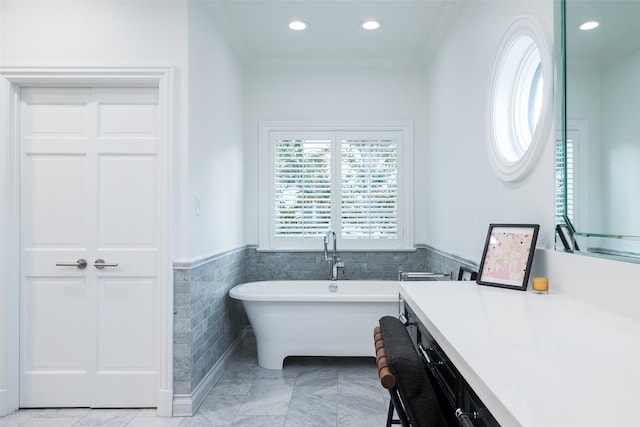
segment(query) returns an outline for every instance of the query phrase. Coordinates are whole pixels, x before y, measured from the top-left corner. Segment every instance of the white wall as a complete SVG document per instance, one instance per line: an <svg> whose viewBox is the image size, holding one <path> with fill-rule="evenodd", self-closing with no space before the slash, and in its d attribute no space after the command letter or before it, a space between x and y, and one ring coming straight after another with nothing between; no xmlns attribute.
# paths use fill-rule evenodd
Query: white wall
<svg viewBox="0 0 640 427"><path fill-rule="evenodd" d="M244 244L242 227L243 173L242 66L216 30L216 25L205 2L187 2L170 0L121 2L98 0L87 2L2 0L0 43L1 67L174 67L175 83L174 109L176 118L174 125L175 149L173 153L174 213L173 254L176 261L190 261L215 254ZM196 194L201 198L200 216L196 216L194 202Z"/></svg>
<svg viewBox="0 0 640 427"><path fill-rule="evenodd" d="M640 156L640 138L637 131L637 119L640 112L640 88L637 82L637 76L640 71L640 51L610 57L602 62L569 57L567 88L568 97L567 110L568 120L580 120L588 122L589 138L589 187L577 195L589 200L584 205L589 211L587 216L576 213L576 226L578 230L602 233L637 235L640 228L640 217L634 214L640 210L640 170L637 166L637 160ZM615 247L624 251L624 242L616 242ZM630 243L627 250L634 250L638 246ZM606 247L606 243L602 241L601 246Z"/></svg>
<svg viewBox="0 0 640 427"><path fill-rule="evenodd" d="M189 186L188 195L181 205L186 211L189 241L188 256L190 261L244 245L243 224L244 177L243 66L219 32L210 10L205 2L189 2L188 32L189 36L189 107L188 131L189 137L188 173ZM200 201L200 214L196 215L196 196Z"/></svg>
<svg viewBox="0 0 640 427"><path fill-rule="evenodd" d="M264 68L253 68L246 70L245 87L246 180L245 185L246 222L245 227L247 243L258 244L258 122L265 120L353 121L382 120L414 120L414 158L425 158L426 119L424 115L425 101L417 89L423 85L425 71L419 67L368 66L358 67L313 67L283 65ZM415 243L426 243L424 197L415 202ZM425 178L424 165L417 161L414 165L416 193L423 194Z"/></svg>
<svg viewBox="0 0 640 427"><path fill-rule="evenodd" d="M640 169L637 164L640 157L640 135L638 128L640 113L640 85L637 80L640 73L640 50L636 50L627 56L607 61L602 70L602 130L601 139L603 146L601 154L603 163L603 187L604 191L603 204L603 228L604 232L633 235L640 235L640 185Z"/></svg>
<svg viewBox="0 0 640 427"><path fill-rule="evenodd" d="M502 35L512 20L526 12L538 18L547 32L549 40L553 39L553 1L467 2L438 51L425 68L315 68L293 67L256 68L247 71L245 87L247 158L246 206L247 210L246 234L248 243L257 243L258 230L257 195L257 178L258 124L260 120L317 120L410 119L415 121L414 172L415 201L414 214L414 240L479 263L488 223L511 222L538 223L542 225L538 246L552 248L554 236L554 204L553 137L550 133L539 163L528 177L516 183L502 183L492 171L486 152L486 120L491 72L496 51Z"/></svg>
<svg viewBox="0 0 640 427"><path fill-rule="evenodd" d="M181 67L186 66L186 9L183 3L174 1L140 2L117 2L102 0L88 2L3 0L2 24L3 66L33 66L98 67L105 66L160 66L175 65Z"/></svg>
<svg viewBox="0 0 640 427"><path fill-rule="evenodd" d="M554 208L553 135L551 131L540 159L528 176L515 183L504 183L497 178L490 165L486 147L487 133L486 129L490 82L497 49L505 30L514 19L524 14L534 16L541 24L548 36L550 43L553 38L553 1L483 1L466 3L431 63L427 82L423 95L429 101L426 113L428 131L426 157L422 160L426 166L427 174L423 189L429 200L426 216L427 232L427 243L439 249L479 263L489 223L538 223L541 227L537 247L549 248L554 245Z"/></svg>
<svg viewBox="0 0 640 427"><path fill-rule="evenodd" d="M579 149L586 148L588 153L588 161L582 164L578 161L575 165L579 174L579 167L586 167L585 171L581 174L574 197L574 203L577 209L574 215L575 229L597 232L603 232L602 215L602 173L603 158L600 149L602 142L602 87L601 67L593 61L587 61L576 58L568 58L567 83L567 120L586 122L588 129L588 141L578 141L584 146ZM586 179L588 184L584 186L579 185Z"/></svg>
<svg viewBox="0 0 640 427"><path fill-rule="evenodd" d="M174 182L176 189L174 197L188 186L187 178L180 172L184 162L188 137L186 122L188 110L186 106L188 83L186 76L187 66L187 14L186 3L173 1L141 2L116 2L99 0L88 2L46 1L3 1L2 20L0 30L2 37L2 67L74 67L78 68L121 67L175 67L175 97L173 106L176 119L174 126L175 149ZM173 216L176 237L185 236L183 218L176 202L176 209ZM173 240L175 257L180 258L182 253L186 253L186 238Z"/></svg>

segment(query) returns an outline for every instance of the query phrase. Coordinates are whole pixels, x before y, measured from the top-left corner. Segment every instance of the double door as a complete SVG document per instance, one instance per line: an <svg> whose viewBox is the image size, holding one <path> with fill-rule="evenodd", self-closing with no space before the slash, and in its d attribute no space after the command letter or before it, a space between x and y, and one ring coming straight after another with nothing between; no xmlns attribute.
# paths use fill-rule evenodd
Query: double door
<svg viewBox="0 0 640 427"><path fill-rule="evenodd" d="M20 268L20 407L156 407L159 372L159 324L160 288L159 284L160 208L160 153L158 88L149 87L30 87L20 92L21 197L20 216L21 251Z"/></svg>

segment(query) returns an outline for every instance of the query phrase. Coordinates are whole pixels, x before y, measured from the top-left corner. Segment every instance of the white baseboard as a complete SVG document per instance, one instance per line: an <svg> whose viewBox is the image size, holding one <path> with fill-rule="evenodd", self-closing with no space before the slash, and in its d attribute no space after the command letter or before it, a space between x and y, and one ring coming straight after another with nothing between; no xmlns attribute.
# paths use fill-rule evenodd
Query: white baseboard
<svg viewBox="0 0 640 427"><path fill-rule="evenodd" d="M244 338L249 328L246 327L230 347L216 363L194 390L191 394L178 394L173 396L173 416L178 417L192 416L197 410L211 391L215 385L224 373L233 354Z"/></svg>
<svg viewBox="0 0 640 427"><path fill-rule="evenodd" d="M161 417L172 417L173 403L173 390L158 390L157 399L157 415Z"/></svg>

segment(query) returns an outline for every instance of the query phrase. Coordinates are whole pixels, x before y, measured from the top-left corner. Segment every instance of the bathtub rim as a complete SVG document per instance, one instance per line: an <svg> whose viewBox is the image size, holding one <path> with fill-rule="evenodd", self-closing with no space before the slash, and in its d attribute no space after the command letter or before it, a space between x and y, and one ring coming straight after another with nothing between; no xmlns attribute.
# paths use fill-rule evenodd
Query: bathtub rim
<svg viewBox="0 0 640 427"><path fill-rule="evenodd" d="M241 301L288 302L348 302L352 303L363 302L394 302L399 301L400 282L392 280L340 280L336 281L326 280L266 280L264 281L254 281L236 285L229 292L229 297ZM279 292L274 293L252 292L243 291L247 288L257 288L258 292L270 285L274 286L278 284L290 287L294 285L303 286L315 286L319 289L307 289L302 293L291 293ZM345 285L351 287L377 286L370 293L340 293L341 288ZM338 291L334 293L330 292L328 287L332 284L338 284Z"/></svg>

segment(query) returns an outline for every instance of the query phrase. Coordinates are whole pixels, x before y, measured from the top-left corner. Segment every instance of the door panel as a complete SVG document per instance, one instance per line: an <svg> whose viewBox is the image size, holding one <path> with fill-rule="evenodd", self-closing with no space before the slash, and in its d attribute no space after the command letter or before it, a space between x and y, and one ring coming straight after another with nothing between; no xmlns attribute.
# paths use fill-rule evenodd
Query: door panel
<svg viewBox="0 0 640 427"><path fill-rule="evenodd" d="M28 344L30 348L30 367L37 369L65 369L86 370L85 359L85 349L86 339L78 339L78 337L85 338L84 327L87 321L86 304L86 288L85 281L81 278L76 279L44 280L33 279L29 284L29 297L31 304L29 323L32 332ZM52 305L50 301L61 301L60 305Z"/></svg>
<svg viewBox="0 0 640 427"><path fill-rule="evenodd" d="M22 166L23 170L23 185L22 218L26 221L22 230L24 243L29 250L42 250L52 247L78 248L86 245L87 211L84 201L87 196L85 182L87 173L85 169L86 163L85 156L27 154Z"/></svg>
<svg viewBox="0 0 640 427"><path fill-rule="evenodd" d="M120 136L145 136L154 135L156 128L156 115L153 106L128 105L120 104L121 105L112 104L110 105L101 105L100 111L101 125L99 131L99 137Z"/></svg>
<svg viewBox="0 0 640 427"><path fill-rule="evenodd" d="M156 204L154 190L157 177L156 156L119 156L111 155L100 157L98 191L100 202L98 208L98 247L103 248L133 247L142 248L154 248L157 240L157 231L156 216L153 210ZM122 223L129 223L131 227L122 227Z"/></svg>
<svg viewBox="0 0 640 427"><path fill-rule="evenodd" d="M158 97L156 88L26 88L21 91L21 188L21 407L85 406L98 407L135 407L156 406L159 361L158 357L159 291L159 142ZM73 263L81 258L88 263L84 269L60 263ZM102 259L107 266L95 265Z"/></svg>
<svg viewBox="0 0 640 427"><path fill-rule="evenodd" d="M154 328L153 320L154 314L152 305L147 302L153 299L153 281L141 279L136 280L126 279L105 279L100 281L99 287L100 315L98 346L102 349L98 361L98 370L143 369L149 370L153 368L154 358L154 344L148 331Z"/></svg>
<svg viewBox="0 0 640 427"><path fill-rule="evenodd" d="M22 371L20 387L22 406L89 406L90 402L87 392L89 388L89 377L88 354L91 340L88 328L90 321L87 307L89 299L87 286L83 277L69 278L28 278L21 288L22 307L21 330L21 361Z"/></svg>

